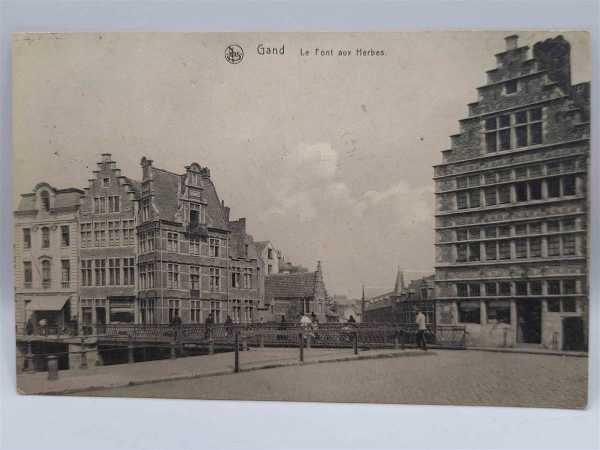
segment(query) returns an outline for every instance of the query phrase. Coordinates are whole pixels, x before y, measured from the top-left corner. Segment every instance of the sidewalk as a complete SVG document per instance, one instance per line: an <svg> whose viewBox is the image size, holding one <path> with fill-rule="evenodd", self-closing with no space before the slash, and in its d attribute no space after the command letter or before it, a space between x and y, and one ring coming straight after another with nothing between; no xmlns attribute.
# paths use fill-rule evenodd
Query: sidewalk
<svg viewBox="0 0 600 450"><path fill-rule="evenodd" d="M528 346L516 347L476 347L470 346L465 348L467 350L506 353L520 353L525 354L546 355L563 356L574 357L588 357L588 352L568 351L546 349L536 346L526 347Z"/></svg>
<svg viewBox="0 0 600 450"><path fill-rule="evenodd" d="M174 360L163 360L95 367L84 370L59 371L59 380L49 381L46 372L17 374L17 389L20 394L47 394L62 395L86 391L92 389L111 388L165 381L230 374L234 372L234 352L182 358ZM304 349L304 363L299 362L299 350L295 348L254 348L249 351L240 352L240 372L278 367L379 358L433 355L434 351L424 352L417 350L376 350L360 351L358 355L354 355L352 349Z"/></svg>

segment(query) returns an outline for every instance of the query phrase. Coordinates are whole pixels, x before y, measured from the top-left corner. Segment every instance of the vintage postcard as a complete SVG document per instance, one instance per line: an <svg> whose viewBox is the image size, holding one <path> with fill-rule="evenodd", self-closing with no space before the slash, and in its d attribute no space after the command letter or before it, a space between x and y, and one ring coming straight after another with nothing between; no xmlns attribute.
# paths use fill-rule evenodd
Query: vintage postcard
<svg viewBox="0 0 600 450"><path fill-rule="evenodd" d="M567 30L497 30L364 33L23 33L13 34L14 256L14 297L18 392L36 394L212 399L585 408L587 396L588 344L588 264L591 58L588 32Z"/></svg>

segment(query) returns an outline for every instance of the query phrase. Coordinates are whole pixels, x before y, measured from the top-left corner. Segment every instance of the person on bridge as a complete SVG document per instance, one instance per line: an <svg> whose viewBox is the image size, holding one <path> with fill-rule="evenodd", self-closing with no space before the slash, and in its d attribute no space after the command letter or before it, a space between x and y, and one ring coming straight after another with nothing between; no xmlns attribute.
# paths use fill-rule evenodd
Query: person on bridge
<svg viewBox="0 0 600 450"><path fill-rule="evenodd" d="M426 340L425 335L427 329L426 324L426 318L422 311L418 310L416 317L417 331L416 340L417 346L425 351L427 350Z"/></svg>

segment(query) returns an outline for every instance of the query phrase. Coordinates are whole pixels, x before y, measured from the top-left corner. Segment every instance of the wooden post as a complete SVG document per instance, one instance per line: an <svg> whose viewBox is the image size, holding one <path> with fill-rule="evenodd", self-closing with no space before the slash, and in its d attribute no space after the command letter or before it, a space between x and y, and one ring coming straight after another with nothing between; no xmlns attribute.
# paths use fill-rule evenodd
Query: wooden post
<svg viewBox="0 0 600 450"><path fill-rule="evenodd" d="M53 355L51 355L47 356L48 379L49 380L57 380L58 378L58 364L57 357Z"/></svg>
<svg viewBox="0 0 600 450"><path fill-rule="evenodd" d="M299 350L300 348L299 358L300 362L304 362L304 336L302 332L299 334L300 343L299 341Z"/></svg>
<svg viewBox="0 0 600 450"><path fill-rule="evenodd" d="M80 363L80 369L87 369L88 367L87 359L87 355L85 347L85 337L82 336L80 346L81 350Z"/></svg>
<svg viewBox="0 0 600 450"><path fill-rule="evenodd" d="M357 329L354 333L353 346L354 355L357 355L358 353L358 331Z"/></svg>
<svg viewBox="0 0 600 450"><path fill-rule="evenodd" d="M129 335L128 342L128 362L129 364L133 364L135 362L134 357L134 349L133 340L131 336L132 335Z"/></svg>
<svg viewBox="0 0 600 450"><path fill-rule="evenodd" d="M237 329L235 332L234 346L235 344L234 361L234 372L237 373L239 372L239 332Z"/></svg>

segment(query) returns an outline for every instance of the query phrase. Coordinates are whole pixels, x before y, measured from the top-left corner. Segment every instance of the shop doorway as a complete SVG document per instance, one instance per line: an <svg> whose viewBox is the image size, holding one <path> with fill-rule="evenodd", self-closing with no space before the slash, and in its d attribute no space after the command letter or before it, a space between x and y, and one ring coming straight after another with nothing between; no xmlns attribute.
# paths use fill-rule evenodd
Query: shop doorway
<svg viewBox="0 0 600 450"><path fill-rule="evenodd" d="M537 300L525 300L517 303L518 326L517 335L517 342L524 344L541 344L541 320L542 314L541 301Z"/></svg>

